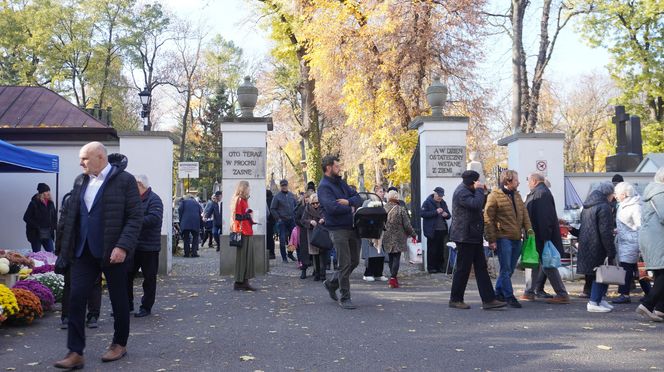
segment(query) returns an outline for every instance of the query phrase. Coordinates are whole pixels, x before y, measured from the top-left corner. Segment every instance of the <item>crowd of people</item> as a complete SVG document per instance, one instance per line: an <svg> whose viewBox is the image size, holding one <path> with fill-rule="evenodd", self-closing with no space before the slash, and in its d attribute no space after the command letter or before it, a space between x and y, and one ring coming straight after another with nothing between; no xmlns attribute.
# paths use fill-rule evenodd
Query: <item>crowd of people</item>
<svg viewBox="0 0 664 372"><path fill-rule="evenodd" d="M517 171L505 170L500 174L499 187L489 190L475 170L465 171L452 196L452 211L448 208L443 187L436 187L421 205L422 232L427 241L427 267L430 273L453 273L449 306L456 309L470 309L464 298L470 274L473 269L483 309L522 308L521 302L542 298L550 304L570 304L570 297L557 268L543 264L543 253L551 247L563 256L561 225L578 237L577 272L587 278L583 296L588 297L587 312L610 312L615 305L633 302L630 293L634 279L638 278L644 293L636 312L651 321L664 322L664 171L662 167L640 197L634 186L617 177L596 187L584 202L579 226L575 228L558 218L553 197L542 174L532 173L526 178L530 191L524 201L518 190L520 180ZM54 251L58 256L57 268L66 278L61 327L68 329L67 356L54 364L56 368L75 369L84 366L85 327L95 328L101 301L101 273L105 277L114 317L114 333L111 345L101 358L105 363L124 357L129 333L129 314L134 310L133 282L138 270L143 273L143 296L136 317L150 316L155 299L163 214L162 200L152 191L147 175L130 175L125 169L129 160L121 154L108 154L102 143L92 142L81 148L79 155L83 172L75 179L72 191L65 195L58 220L48 185L40 183L25 212L26 235L34 250ZM290 191L288 181L282 179L279 193L266 195L269 259L276 259L272 233L278 232L280 254L283 262L296 261L303 279L307 279L307 268L313 267L313 280L322 282L327 293L342 309L353 309L350 277L362 257L365 261L364 281L386 281L389 288L400 288L398 277L403 252L407 251L408 239L418 239L409 212L397 189L374 188L373 196L360 194L343 180L338 156L325 156L322 160L323 177L319 185L308 183L306 192L297 196ZM236 247L234 290L255 291L248 281L254 277L253 235L254 213L249 204L251 190L248 181L239 181L231 198L230 217L231 244ZM184 236L184 257L198 257L199 238L220 250L223 208L221 192L216 192L206 205L189 196L178 204L180 229ZM517 299L511 279L519 264L523 244L527 236L533 236L539 260L526 276L524 293ZM380 208L384 213L384 228L380 236L359 237L353 215L364 207ZM603 265L619 265L624 271L624 279L618 289L619 296L609 303L606 297L609 285L596 271ZM486 254L487 249L498 257L500 269L494 286L489 275ZM448 272L451 251L448 242L454 242L455 261ZM550 295L544 291L544 283L548 280L556 294ZM640 270L653 273L652 284ZM390 277L384 275L386 262Z"/></svg>

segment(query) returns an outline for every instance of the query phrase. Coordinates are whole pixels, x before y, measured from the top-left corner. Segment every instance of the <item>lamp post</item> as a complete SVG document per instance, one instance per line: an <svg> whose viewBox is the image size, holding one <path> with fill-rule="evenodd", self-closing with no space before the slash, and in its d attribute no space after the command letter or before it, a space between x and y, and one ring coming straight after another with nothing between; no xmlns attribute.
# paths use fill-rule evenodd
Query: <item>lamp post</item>
<svg viewBox="0 0 664 372"><path fill-rule="evenodd" d="M144 120L144 124L143 129L145 131L151 131L151 126L149 120L150 107L151 99L151 93L146 86L143 90L138 94L142 105L141 118L145 119Z"/></svg>

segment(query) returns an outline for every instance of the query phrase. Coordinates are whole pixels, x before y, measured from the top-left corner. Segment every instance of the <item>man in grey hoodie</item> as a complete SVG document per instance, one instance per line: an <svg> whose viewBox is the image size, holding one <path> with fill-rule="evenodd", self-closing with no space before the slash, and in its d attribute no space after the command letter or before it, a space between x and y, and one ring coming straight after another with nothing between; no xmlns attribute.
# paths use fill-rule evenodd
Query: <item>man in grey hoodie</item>
<svg viewBox="0 0 664 372"><path fill-rule="evenodd" d="M291 233L295 226L294 214L297 202L294 194L289 191L287 180L284 179L280 181L280 191L274 195L272 202L270 206L270 211L273 217L277 222L279 233L280 251L283 262L287 262L287 257L294 261L297 261L291 252L286 253L286 246Z"/></svg>

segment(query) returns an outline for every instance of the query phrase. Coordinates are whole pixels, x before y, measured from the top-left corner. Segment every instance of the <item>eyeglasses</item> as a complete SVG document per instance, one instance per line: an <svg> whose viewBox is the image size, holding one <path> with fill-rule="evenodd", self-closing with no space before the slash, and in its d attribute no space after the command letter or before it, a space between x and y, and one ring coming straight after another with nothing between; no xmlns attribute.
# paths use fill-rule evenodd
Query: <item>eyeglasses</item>
<svg viewBox="0 0 664 372"><path fill-rule="evenodd" d="M320 203L318 202L313 202L310 204L315 205L320 205Z"/></svg>

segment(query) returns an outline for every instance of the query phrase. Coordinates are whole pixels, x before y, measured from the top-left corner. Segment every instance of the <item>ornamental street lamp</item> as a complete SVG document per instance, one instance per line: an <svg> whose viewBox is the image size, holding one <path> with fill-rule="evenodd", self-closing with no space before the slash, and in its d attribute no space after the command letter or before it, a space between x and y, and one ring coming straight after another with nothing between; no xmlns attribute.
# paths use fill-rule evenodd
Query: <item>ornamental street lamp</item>
<svg viewBox="0 0 664 372"><path fill-rule="evenodd" d="M149 120L149 115L151 107L150 108L151 98L151 93L146 86L143 90L138 94L142 105L141 118L145 119L144 120L144 128L143 126L144 131L151 131L151 126Z"/></svg>

